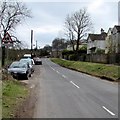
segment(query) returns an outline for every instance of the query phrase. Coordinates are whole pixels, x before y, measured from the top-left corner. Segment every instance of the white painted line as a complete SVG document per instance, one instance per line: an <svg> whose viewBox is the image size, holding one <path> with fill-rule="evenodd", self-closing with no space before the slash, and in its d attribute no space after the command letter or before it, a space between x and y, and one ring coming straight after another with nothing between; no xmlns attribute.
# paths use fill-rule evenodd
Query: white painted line
<svg viewBox="0 0 120 120"><path fill-rule="evenodd" d="M55 71L55 69L53 67L52 69Z"/></svg>
<svg viewBox="0 0 120 120"><path fill-rule="evenodd" d="M104 109L113 116L114 116L116 115L104 106L102 106L103 108Z"/></svg>
<svg viewBox="0 0 120 120"><path fill-rule="evenodd" d="M55 70L55 69L50 66L52 70L56 71Z"/></svg>
<svg viewBox="0 0 120 120"><path fill-rule="evenodd" d="M59 71L55 71L59 74L61 73Z"/></svg>
<svg viewBox="0 0 120 120"><path fill-rule="evenodd" d="M62 77L67 78L65 75L62 75Z"/></svg>
<svg viewBox="0 0 120 120"><path fill-rule="evenodd" d="M78 88L81 88L79 86L74 83L75 82L70 81L70 83L71 83Z"/></svg>

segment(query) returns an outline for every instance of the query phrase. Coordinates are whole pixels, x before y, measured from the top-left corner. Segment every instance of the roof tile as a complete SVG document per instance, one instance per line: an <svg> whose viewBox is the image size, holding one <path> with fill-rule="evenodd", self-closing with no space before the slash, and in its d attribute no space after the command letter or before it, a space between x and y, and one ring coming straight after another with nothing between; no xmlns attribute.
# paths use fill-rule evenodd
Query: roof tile
<svg viewBox="0 0 120 120"><path fill-rule="evenodd" d="M89 38L90 37L92 41L97 40L105 40L105 39L107 35L107 33L103 32L105 33L97 34L89 34Z"/></svg>

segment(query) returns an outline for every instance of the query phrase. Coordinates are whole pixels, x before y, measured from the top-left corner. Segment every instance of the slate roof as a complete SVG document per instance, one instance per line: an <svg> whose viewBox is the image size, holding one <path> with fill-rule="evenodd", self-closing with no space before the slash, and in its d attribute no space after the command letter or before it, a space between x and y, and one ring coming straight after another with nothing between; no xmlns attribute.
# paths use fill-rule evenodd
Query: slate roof
<svg viewBox="0 0 120 120"><path fill-rule="evenodd" d="M105 40L105 39L107 35L107 33L103 32L105 33L97 34L89 34L89 35L88 39L89 37L92 41L97 40Z"/></svg>
<svg viewBox="0 0 120 120"><path fill-rule="evenodd" d="M115 28L116 28L119 33L120 31L120 26L116 25L115 24Z"/></svg>

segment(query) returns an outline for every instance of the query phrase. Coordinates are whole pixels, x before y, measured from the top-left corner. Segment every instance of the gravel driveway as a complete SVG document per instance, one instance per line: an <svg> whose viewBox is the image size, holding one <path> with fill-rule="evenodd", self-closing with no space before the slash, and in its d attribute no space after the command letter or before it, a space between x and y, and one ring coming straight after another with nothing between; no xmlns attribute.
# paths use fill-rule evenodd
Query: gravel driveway
<svg viewBox="0 0 120 120"><path fill-rule="evenodd" d="M30 94L25 100L18 108L16 111L15 116L15 118L32 118L35 106L37 99L37 91L40 90L36 88L39 88L39 84L37 84L40 79L41 72L40 69L41 66L39 65L35 65L34 68L35 68L35 72L33 74L29 79L30 80L22 80L21 83L27 85L27 86L30 90Z"/></svg>

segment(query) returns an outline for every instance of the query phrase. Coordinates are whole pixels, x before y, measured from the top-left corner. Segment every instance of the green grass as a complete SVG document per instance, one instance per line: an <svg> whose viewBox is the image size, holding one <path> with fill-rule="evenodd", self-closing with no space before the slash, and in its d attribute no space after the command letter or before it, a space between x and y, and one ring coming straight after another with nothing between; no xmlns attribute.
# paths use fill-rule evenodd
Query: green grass
<svg viewBox="0 0 120 120"><path fill-rule="evenodd" d="M14 117L14 114L16 109L19 105L26 97L28 94L28 89L19 82L14 80L6 80L8 81L3 81L2 90L2 96L3 94L2 99L2 118L10 118Z"/></svg>
<svg viewBox="0 0 120 120"><path fill-rule="evenodd" d="M120 79L120 74L118 72L120 68L120 66L106 64L94 63L87 62L73 61L64 60L57 58L53 58L50 60L62 66L72 69L82 72L92 75L96 76L103 77L116 81L116 80Z"/></svg>
<svg viewBox="0 0 120 120"><path fill-rule="evenodd" d="M0 120L2 119L2 82L0 80Z"/></svg>

